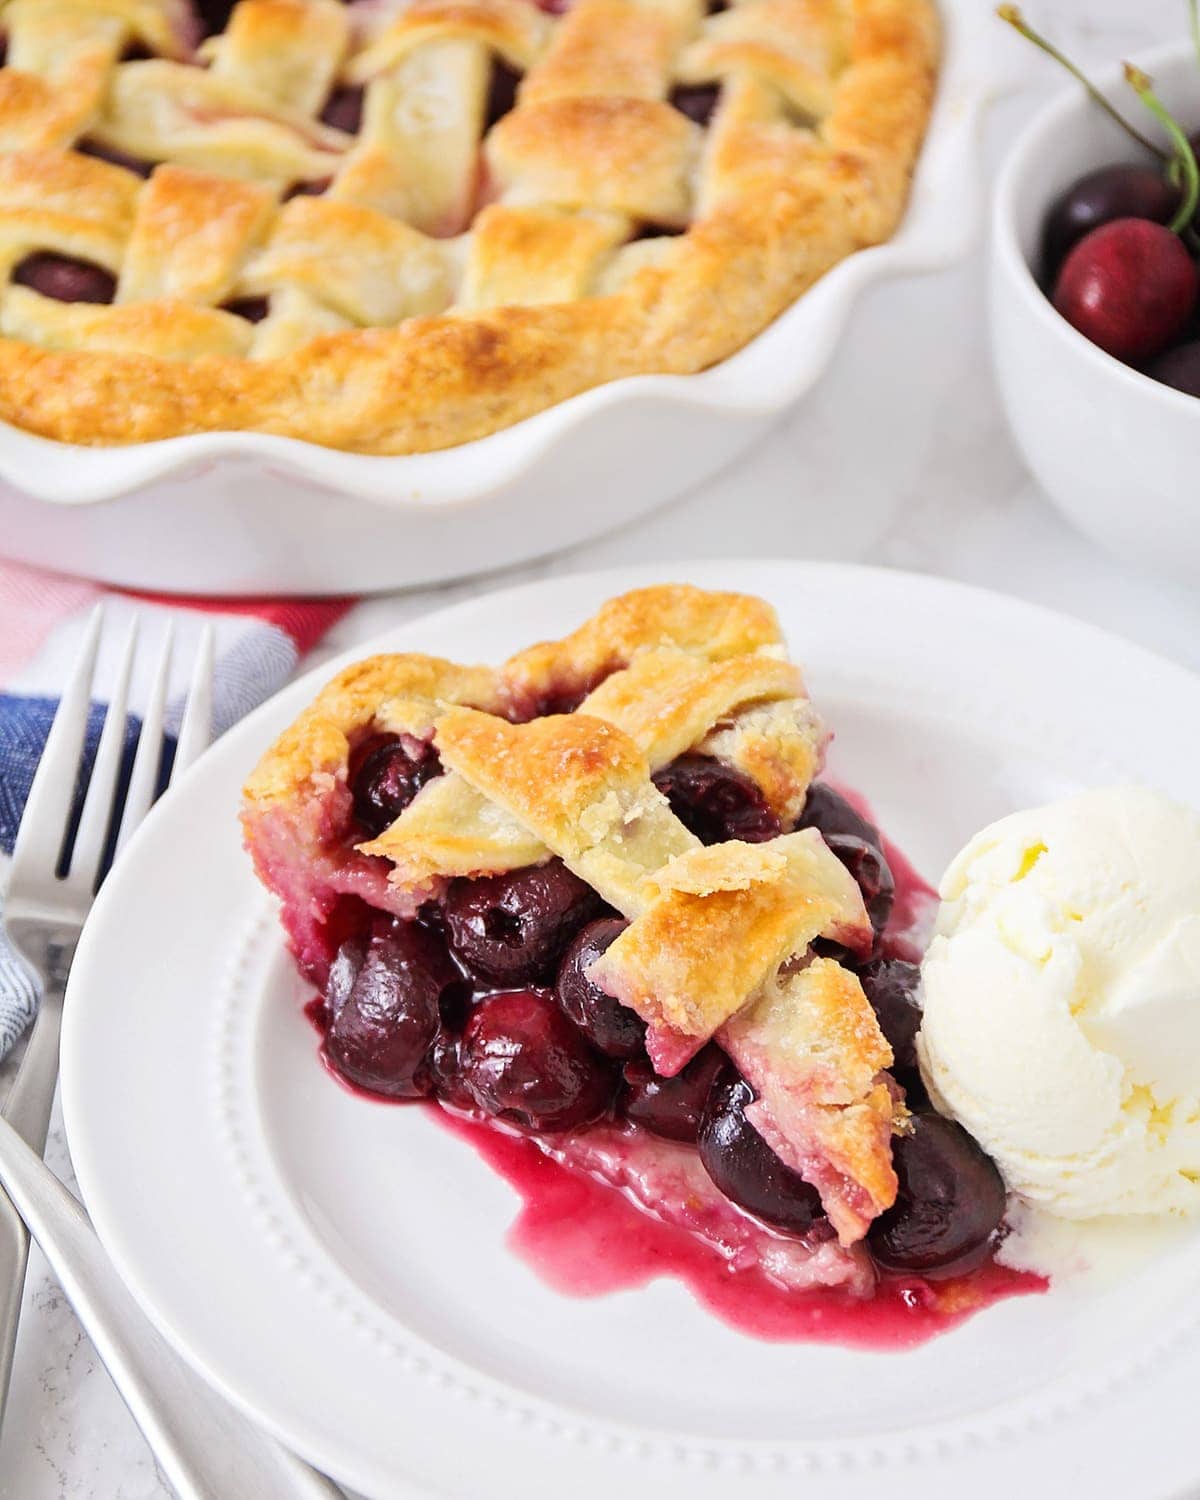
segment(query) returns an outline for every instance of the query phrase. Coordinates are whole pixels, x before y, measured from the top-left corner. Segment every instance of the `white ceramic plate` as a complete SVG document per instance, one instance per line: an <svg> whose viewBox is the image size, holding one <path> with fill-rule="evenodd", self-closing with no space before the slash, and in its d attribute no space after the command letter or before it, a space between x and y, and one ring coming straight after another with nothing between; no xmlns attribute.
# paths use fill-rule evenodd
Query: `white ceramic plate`
<svg viewBox="0 0 1200 1500"><path fill-rule="evenodd" d="M549 1291L502 1243L517 1206L511 1190L467 1147L416 1112L355 1099L326 1078L269 910L238 844L237 790L259 753L318 688L312 677L294 685L228 735L152 815L97 903L73 972L63 1051L64 1100L73 1159L92 1216L117 1265L168 1337L215 1384L305 1457L376 1500L423 1496L542 1500L636 1497L877 1497L882 1486L929 1500L1010 1500L1014 1492L1166 1500L1200 1477L1193 1408L1200 1361L1200 1244L1189 1240L1113 1290L1010 1299L912 1353L874 1353L745 1339L699 1308L676 1281L586 1301ZM1017 602L927 578L841 566L744 562L655 569L655 575L760 593L777 606L815 697L836 728L835 772L868 792L889 831L932 876L967 835L997 814L1089 784L1138 777L1200 804L1200 680L1088 627ZM491 659L575 625L608 595L653 577L625 569L492 594L393 632L371 646Z"/></svg>

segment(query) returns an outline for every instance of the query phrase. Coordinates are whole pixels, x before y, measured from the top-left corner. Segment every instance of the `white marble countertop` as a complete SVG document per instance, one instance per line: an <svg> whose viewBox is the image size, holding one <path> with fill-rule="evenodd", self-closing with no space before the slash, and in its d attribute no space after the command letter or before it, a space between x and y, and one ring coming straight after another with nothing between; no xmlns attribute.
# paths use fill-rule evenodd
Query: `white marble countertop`
<svg viewBox="0 0 1200 1500"><path fill-rule="evenodd" d="M760 553L860 561L931 572L1005 591L1076 614L1200 669L1200 593L1137 574L1074 534L1041 497L1014 451L991 381L983 314L983 273L978 256L947 278L956 309L953 354L927 392L935 434L916 476L892 495L890 513L871 534L847 533L834 499L822 514L796 514L789 504L789 476L818 462L830 497L851 493L856 485L886 481L887 453L866 443L853 452L814 448L802 421L784 422L754 454L727 473L634 526L564 555L487 580L484 586L631 561ZM0 1445L0 1500L161 1500L170 1493L56 1285L34 1252L11 1397ZM1026 7L1082 60L1106 61L1183 32L1187 18L1182 0L1089 0L1047 0ZM350 614L325 645L332 652L394 623L480 588L479 582L369 602ZM986 158L993 167L1007 139L1055 76L1031 61L1033 92L996 107L989 125ZM71 1181L60 1125L55 1126L49 1150L50 1164ZM865 599L863 625L869 641L871 608ZM914 345L914 369L920 369L920 349Z"/></svg>

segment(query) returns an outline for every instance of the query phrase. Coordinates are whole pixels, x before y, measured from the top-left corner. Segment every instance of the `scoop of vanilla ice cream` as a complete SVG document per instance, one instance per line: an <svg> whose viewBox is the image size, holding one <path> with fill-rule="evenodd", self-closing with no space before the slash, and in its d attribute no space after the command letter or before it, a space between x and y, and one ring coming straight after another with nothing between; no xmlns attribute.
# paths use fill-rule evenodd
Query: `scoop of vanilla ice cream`
<svg viewBox="0 0 1200 1500"><path fill-rule="evenodd" d="M937 1106L960 1121L996 1160L1011 1190L1043 1209L1071 1219L1121 1213L1191 1212L1200 1209L1200 814L1145 788L1123 787L1092 791L1005 818L980 832L954 860L943 879L937 931L923 963L924 1014L918 1045L922 1074Z"/></svg>

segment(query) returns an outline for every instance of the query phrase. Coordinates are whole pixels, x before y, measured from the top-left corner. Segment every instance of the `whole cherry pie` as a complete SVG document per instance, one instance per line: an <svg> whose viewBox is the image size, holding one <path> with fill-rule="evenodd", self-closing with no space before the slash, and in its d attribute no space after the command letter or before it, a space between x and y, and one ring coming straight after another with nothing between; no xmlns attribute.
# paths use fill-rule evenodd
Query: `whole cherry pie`
<svg viewBox="0 0 1200 1500"><path fill-rule="evenodd" d="M934 89L938 31L930 0L490 0L9 0L0 7L0 236L5 274L0 313L0 417L55 439L109 445L209 430L260 430L376 454L438 449L490 433L584 389L628 374L696 371L731 354L841 258L890 236L901 214Z"/></svg>
<svg viewBox="0 0 1200 1500"><path fill-rule="evenodd" d="M664 585L616 597L570 636L523 651L496 669L413 655L377 656L340 673L266 755L245 788L245 839L262 879L279 896L289 943L302 972L322 993L315 1007L328 1066L357 1089L395 1099L426 1099L530 1142L564 1168L615 1188L656 1219L685 1231L725 1263L794 1293L829 1287L865 1300L891 1277L957 1277L988 1262L1006 1209L998 1171L965 1130L931 1111L916 1068L917 974L887 854L876 827L819 776L827 735L768 605L752 597Z"/></svg>

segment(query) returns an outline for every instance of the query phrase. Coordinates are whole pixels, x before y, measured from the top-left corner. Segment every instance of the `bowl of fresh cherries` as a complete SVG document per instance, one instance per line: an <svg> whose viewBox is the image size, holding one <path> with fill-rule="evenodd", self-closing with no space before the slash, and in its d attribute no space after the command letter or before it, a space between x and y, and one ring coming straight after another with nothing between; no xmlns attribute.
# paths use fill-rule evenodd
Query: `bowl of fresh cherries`
<svg viewBox="0 0 1200 1500"><path fill-rule="evenodd" d="M1082 82L1041 109L1015 143L996 186L989 289L992 341L999 387L1016 439L1035 477L1068 519L1102 546L1129 562L1200 583L1200 498L1192 487L1200 458L1200 146L1200 44L1188 40L1088 81L1011 7L1003 6L1001 15L1067 67Z"/></svg>

